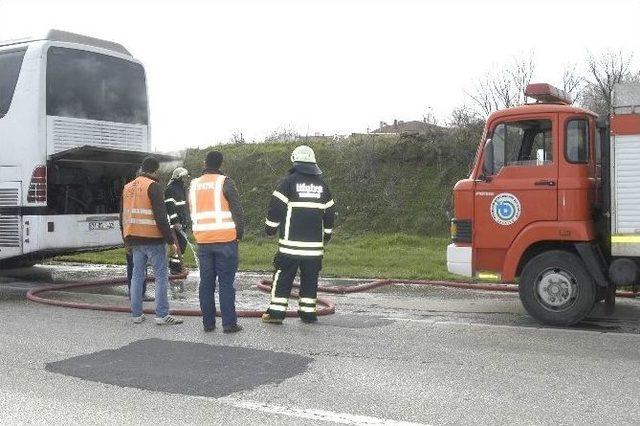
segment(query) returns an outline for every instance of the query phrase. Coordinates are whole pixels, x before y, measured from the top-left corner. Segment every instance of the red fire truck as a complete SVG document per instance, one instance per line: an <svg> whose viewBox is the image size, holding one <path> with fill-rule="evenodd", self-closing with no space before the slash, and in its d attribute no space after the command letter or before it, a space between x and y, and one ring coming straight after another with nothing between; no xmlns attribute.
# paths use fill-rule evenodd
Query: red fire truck
<svg viewBox="0 0 640 426"><path fill-rule="evenodd" d="M548 84L530 84L525 94L537 102L496 112L489 116L470 177L460 181L454 187L455 216L452 220L452 242L446 251L449 272L471 277L493 277L508 283L518 281L520 298L528 313L541 323L564 326L575 324L587 316L597 302L603 301L613 308L616 287L638 284L640 277L640 85L620 84L614 88L611 116L599 117L593 112L573 106L567 94Z"/></svg>

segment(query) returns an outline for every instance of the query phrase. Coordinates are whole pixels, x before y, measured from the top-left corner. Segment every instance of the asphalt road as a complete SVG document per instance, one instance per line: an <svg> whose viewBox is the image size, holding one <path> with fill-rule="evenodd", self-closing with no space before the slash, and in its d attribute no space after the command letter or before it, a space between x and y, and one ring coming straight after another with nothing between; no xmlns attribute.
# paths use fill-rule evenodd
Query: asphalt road
<svg viewBox="0 0 640 426"><path fill-rule="evenodd" d="M125 314L66 309L35 304L24 299L24 291L38 282L90 276L113 275L121 270L52 267L29 271L25 276L0 278L0 307L2 314L0 333L0 424L115 424L402 424L640 424L640 301L622 300L614 317L606 317L597 311L580 327L568 329L538 327L524 312L515 294L403 287L345 296L328 296L336 302L337 314L310 326L288 319L283 326L267 326L254 319L240 320L245 330L239 334L203 333L199 318L187 318L182 326L160 327L149 321L135 326ZM264 307L267 297L249 287L256 277L243 276L237 301L240 307ZM96 294L59 293L55 297L127 302L119 289ZM195 280L187 281L184 292L175 291L173 305L192 305Z"/></svg>

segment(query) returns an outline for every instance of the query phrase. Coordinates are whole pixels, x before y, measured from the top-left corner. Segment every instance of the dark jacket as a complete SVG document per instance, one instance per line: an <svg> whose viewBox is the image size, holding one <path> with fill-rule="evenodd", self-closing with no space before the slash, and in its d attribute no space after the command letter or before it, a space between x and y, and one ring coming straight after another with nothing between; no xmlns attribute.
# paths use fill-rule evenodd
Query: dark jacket
<svg viewBox="0 0 640 426"><path fill-rule="evenodd" d="M234 181L230 178L226 177L223 187L223 193L229 203L229 207L236 229L237 239L240 240L243 238L245 225L244 211L240 202L239 194L236 188ZM205 169L202 174L210 174L225 175L220 170L214 169Z"/></svg>
<svg viewBox="0 0 640 426"><path fill-rule="evenodd" d="M191 227L191 221L187 199L186 189L183 181L178 179L179 180L171 180L167 186L164 193L164 201L169 221L171 225L181 224L185 230L189 230Z"/></svg>
<svg viewBox="0 0 640 426"><path fill-rule="evenodd" d="M131 236L124 238L124 242L127 247L142 245L169 244L174 244L174 239L168 221L162 190L156 177L145 173L140 173L139 176L143 176L155 181L148 187L148 193L151 203L155 221L163 237L161 238L154 238ZM121 199L120 216L120 224L121 230L123 229L122 222L122 201Z"/></svg>
<svg viewBox="0 0 640 426"><path fill-rule="evenodd" d="M265 230L269 236L279 232L279 252L293 257L319 257L323 255L323 244L331 238L335 219L335 206L330 190L319 172L296 166L290 170L288 175L280 183L271 198L268 209Z"/></svg>

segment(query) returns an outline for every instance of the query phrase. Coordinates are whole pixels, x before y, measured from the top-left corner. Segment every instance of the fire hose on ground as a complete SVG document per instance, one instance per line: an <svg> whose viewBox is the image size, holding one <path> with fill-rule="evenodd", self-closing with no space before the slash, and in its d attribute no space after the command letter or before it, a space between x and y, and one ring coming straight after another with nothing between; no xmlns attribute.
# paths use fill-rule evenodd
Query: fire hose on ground
<svg viewBox="0 0 640 426"><path fill-rule="evenodd" d="M502 292L518 292L518 286L514 284L490 283L478 284L467 282L462 282L427 280L378 279L367 283L352 285L318 286L318 291L324 293L337 294L341 295L368 291L386 286L403 285L441 287L474 290ZM32 289L27 292L27 299L42 304L72 308L116 312L132 312L128 306L85 303L65 301L42 297L42 294L55 291L84 288L116 286L127 284L127 277L81 282L76 282L53 285L47 285ZM317 303L320 307L316 310L319 316L335 314L335 305L332 301L318 296ZM171 309L170 314L181 316L202 316L201 309ZM242 309L237 311L238 317L261 317L263 310ZM266 294L271 292L272 282L268 280L261 280L255 287ZM627 298L635 298L640 296L640 292L624 291L616 291L616 297ZM184 268L182 273L168 277L172 281L186 279L189 272ZM194 255L197 264L197 255L193 246L180 229ZM287 317L298 317L297 311L289 310L285 313ZM144 313L152 314L156 311L151 308L143 308ZM145 281L150 282L154 281L154 277L148 277ZM174 239L177 244L177 237L174 232ZM179 250L178 254L182 262L182 256ZM294 288L299 289L299 285L294 284ZM297 293L293 295L294 299L298 297ZM215 315L221 316L218 310Z"/></svg>
<svg viewBox="0 0 640 426"><path fill-rule="evenodd" d="M506 292L518 292L518 286L513 284L477 284L465 282L436 281L424 280L404 280L382 279L366 283L351 285L318 286L319 292L343 295L347 294L367 291L387 286L399 285L430 286L475 290ZM84 303L65 301L42 297L42 295L48 292L84 288L114 286L127 284L127 278L117 278L83 282L77 282L44 286L29 290L27 294L28 299L38 303L71 308L118 312L130 312L129 306ZM317 302L319 306L317 314L321 316L335 314L335 305L332 301L318 296ZM201 309L171 309L170 314L181 316L201 316ZM263 310L245 310L237 310L238 317L261 317ZM271 291L272 282L268 280L263 280L255 286L260 290L267 293ZM626 291L618 291L615 296L625 298L636 298L640 293ZM187 278L187 272L171 276L170 280L178 280ZM298 316L297 311L290 310L285 314L289 317ZM150 314L154 314L154 309L145 307L144 312ZM154 279L150 277L146 280L150 283ZM300 288L296 283L293 288Z"/></svg>

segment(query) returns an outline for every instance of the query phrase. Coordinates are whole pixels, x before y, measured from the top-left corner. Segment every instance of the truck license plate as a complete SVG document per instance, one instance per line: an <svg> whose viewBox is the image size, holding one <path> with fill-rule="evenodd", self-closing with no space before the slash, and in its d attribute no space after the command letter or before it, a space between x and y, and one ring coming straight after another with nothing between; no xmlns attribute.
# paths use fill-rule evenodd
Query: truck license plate
<svg viewBox="0 0 640 426"><path fill-rule="evenodd" d="M89 231L98 231L115 229L116 227L116 222L114 221L90 221L89 224Z"/></svg>

